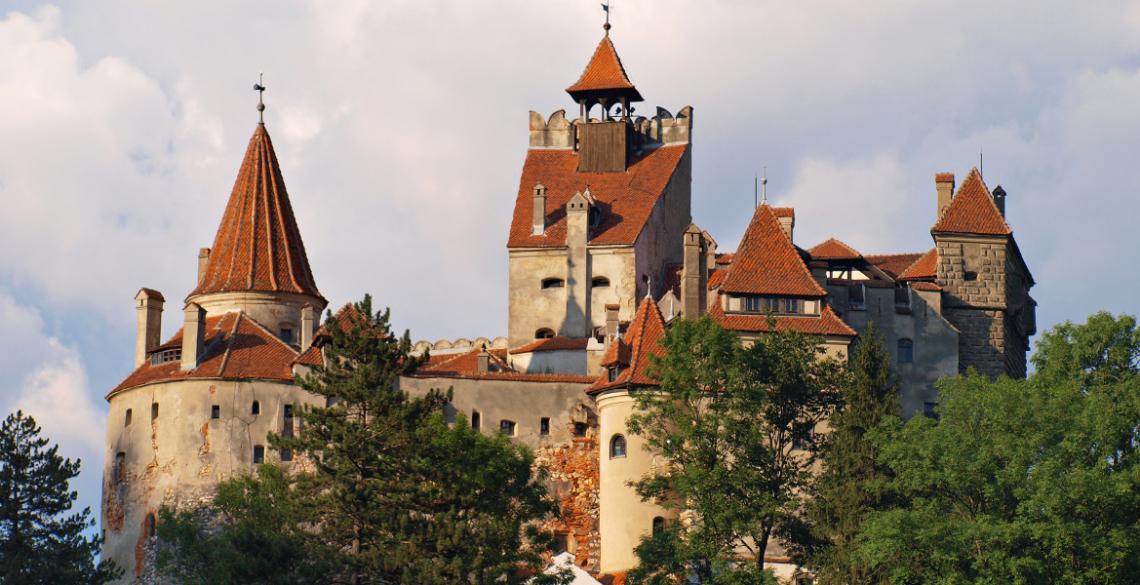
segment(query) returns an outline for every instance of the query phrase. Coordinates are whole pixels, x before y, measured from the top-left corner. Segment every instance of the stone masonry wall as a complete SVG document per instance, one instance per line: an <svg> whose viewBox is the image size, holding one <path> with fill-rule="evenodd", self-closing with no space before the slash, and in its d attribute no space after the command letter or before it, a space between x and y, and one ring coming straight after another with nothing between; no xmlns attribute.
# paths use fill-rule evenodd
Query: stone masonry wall
<svg viewBox="0 0 1140 585"><path fill-rule="evenodd" d="M1007 318L1007 242L998 240L956 240L935 237L939 260L937 270L937 281L946 290L943 298L944 316L960 331L959 344L959 365L962 372L971 366L990 377L1005 374L1015 376L1024 374L1024 348L1019 339L1010 340Z"/></svg>

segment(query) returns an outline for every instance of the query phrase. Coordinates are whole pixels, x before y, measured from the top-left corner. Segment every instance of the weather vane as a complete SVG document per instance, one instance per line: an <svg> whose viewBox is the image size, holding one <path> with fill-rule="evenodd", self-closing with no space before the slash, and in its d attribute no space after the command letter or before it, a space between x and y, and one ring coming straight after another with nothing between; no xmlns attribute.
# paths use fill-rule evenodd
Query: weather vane
<svg viewBox="0 0 1140 585"><path fill-rule="evenodd" d="M610 12L610 4L609 0L601 4L601 6L605 14L605 23L603 27L607 35L611 27L609 22Z"/></svg>
<svg viewBox="0 0 1140 585"><path fill-rule="evenodd" d="M259 123L263 124L264 120L263 113L265 109L265 106L263 102L263 94L266 88L263 84L263 74L259 73L259 81L253 85L253 89L259 93L259 100L257 106L257 110L259 113Z"/></svg>

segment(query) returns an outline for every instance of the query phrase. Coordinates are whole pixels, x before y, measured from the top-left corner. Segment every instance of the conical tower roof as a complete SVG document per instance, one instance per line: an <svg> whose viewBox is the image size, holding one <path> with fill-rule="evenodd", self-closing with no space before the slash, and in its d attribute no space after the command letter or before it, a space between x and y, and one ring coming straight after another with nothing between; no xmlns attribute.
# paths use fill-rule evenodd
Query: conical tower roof
<svg viewBox="0 0 1140 585"><path fill-rule="evenodd" d="M658 305L650 297L645 297L640 304L634 318L622 339L615 339L603 360L605 366L621 366L621 372L611 381L606 374L600 377L586 392L592 394L616 387L633 386L657 386L660 382L651 375L652 362L651 356L663 357L666 349L660 344L666 334L666 326Z"/></svg>
<svg viewBox="0 0 1140 585"><path fill-rule="evenodd" d="M992 194L983 181L980 171L975 167L970 172L940 219L932 229L932 233L958 233L1003 236L1011 235L1012 231L994 202Z"/></svg>
<svg viewBox="0 0 1140 585"><path fill-rule="evenodd" d="M214 241L206 269L198 285L188 298L215 293L249 291L291 293L311 296L324 300L315 283L270 137L264 125L259 123L251 138Z"/></svg>
<svg viewBox="0 0 1140 585"><path fill-rule="evenodd" d="M582 99L596 99L600 97L613 98L627 97L632 103L644 100L628 76L607 31L605 35L598 45L591 59L577 82L570 86L567 91L576 101Z"/></svg>
<svg viewBox="0 0 1140 585"><path fill-rule="evenodd" d="M775 214L768 204L762 203L757 208L736 252L720 290L727 293L766 295L787 295L813 297L821 297L827 294L814 278L791 241L782 229Z"/></svg>

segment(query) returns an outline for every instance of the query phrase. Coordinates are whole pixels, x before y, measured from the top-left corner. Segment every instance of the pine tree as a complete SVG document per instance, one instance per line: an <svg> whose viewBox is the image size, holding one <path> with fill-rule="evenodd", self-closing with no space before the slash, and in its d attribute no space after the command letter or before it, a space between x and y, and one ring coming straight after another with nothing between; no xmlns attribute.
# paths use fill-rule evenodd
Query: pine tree
<svg viewBox="0 0 1140 585"><path fill-rule="evenodd" d="M850 362L850 382L844 393L844 404L830 419L831 430L823 444L823 471L815 483L815 496L808 507L815 547L809 547L809 564L815 569L820 584L862 585L883 582L883 575L855 561L852 557L854 542L863 519L869 511L883 508L888 502L890 473L875 446L867 438L867 433L899 414L900 406L899 395L883 339L872 322L861 335Z"/></svg>
<svg viewBox="0 0 1140 585"><path fill-rule="evenodd" d="M69 489L69 482L80 474L80 462L61 457L56 446L40 435L41 430L32 417L18 411L6 418L0 427L0 583L25 585L92 584L105 583L117 577L119 572L107 562L95 563L101 539L84 533L95 526L89 508L70 514L78 493Z"/></svg>

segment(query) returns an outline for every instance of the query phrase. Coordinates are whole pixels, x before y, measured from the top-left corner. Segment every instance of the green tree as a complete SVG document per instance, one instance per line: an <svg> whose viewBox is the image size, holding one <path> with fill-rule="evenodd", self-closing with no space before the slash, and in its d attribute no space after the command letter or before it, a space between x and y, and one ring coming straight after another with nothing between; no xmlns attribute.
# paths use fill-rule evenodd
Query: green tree
<svg viewBox="0 0 1140 585"><path fill-rule="evenodd" d="M1100 584L1140 582L1140 376L1135 357L1133 320L1097 314L1084 325L1063 324L1044 336L1034 360L1038 372L1028 380L990 379L975 374L941 381L939 421L917 416L900 429L881 428L872 434L895 478L893 485L906 500L896 508L870 514L858 539L857 560L885 571L891 583L1031 583Z"/></svg>
<svg viewBox="0 0 1140 585"><path fill-rule="evenodd" d="M882 573L859 563L852 558L854 542L864 518L870 511L885 508L891 504L890 471L882 460L880 450L866 438L869 431L890 420L897 424L900 413L899 394L884 341L873 323L869 323L852 350L849 382L843 393L844 402L829 420L830 432L822 438L822 471L814 483L813 497L807 507L814 541L808 543L806 559L822 585L862 585L884 582Z"/></svg>
<svg viewBox="0 0 1140 585"><path fill-rule="evenodd" d="M682 320L673 325L664 339L665 357L653 361L660 389L635 392L638 410L629 420L630 431L645 437L648 447L661 455L667 463L635 485L641 497L690 512L693 521L682 529L665 532L662 539L646 541L639 549L641 566L630 575L635 583L663 583L691 572L703 583L730 584L768 582L771 578L763 563L772 538L795 539L800 532L805 490L809 484L818 438L814 428L832 412L844 381L843 367L835 360L825 358L818 339L789 331L763 335L748 348L742 347L737 337L706 317L699 320ZM737 562L742 555L755 560Z"/></svg>
<svg viewBox="0 0 1140 585"><path fill-rule="evenodd" d="M79 475L81 461L66 459L58 454L58 448L40 435L41 430L33 418L19 411L6 417L0 428L0 583L25 585L88 584L107 583L121 574L110 562L95 562L102 539L87 534L95 525L88 508L71 513L78 494L69 488L69 482Z"/></svg>

